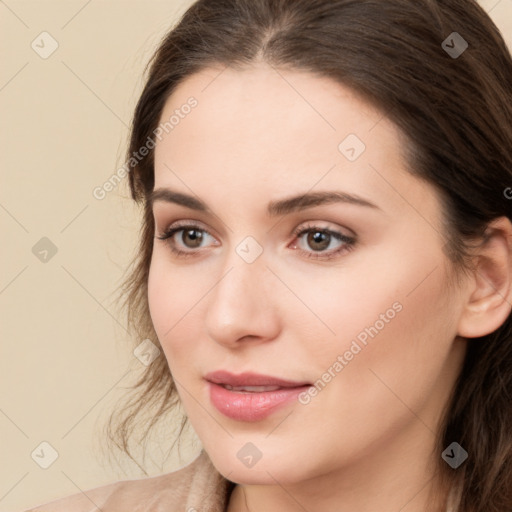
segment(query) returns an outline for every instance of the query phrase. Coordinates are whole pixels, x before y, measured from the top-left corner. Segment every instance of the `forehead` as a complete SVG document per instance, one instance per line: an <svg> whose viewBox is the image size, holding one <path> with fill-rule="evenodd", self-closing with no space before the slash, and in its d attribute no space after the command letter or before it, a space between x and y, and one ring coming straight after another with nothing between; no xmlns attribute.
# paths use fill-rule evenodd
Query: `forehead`
<svg viewBox="0 0 512 512"><path fill-rule="evenodd" d="M303 71L279 70L265 64L258 64L242 70L227 68L208 68L189 77L179 85L167 101L159 121L163 123L184 108L190 97L194 97L198 105L167 134L175 143L175 148L166 148L172 152L179 151L182 138L201 140L203 150L210 149L209 143L231 145L235 143L254 148L263 145L283 156L282 150L291 146L297 151L302 147L330 152L339 157L338 144L346 135L353 133L363 140L374 139L373 135L387 133L387 148L392 138L397 135L395 127L378 110L358 96L355 92L325 77L320 77ZM371 134L376 124L381 124L381 130Z"/></svg>
<svg viewBox="0 0 512 512"><path fill-rule="evenodd" d="M297 191L319 188L351 188L353 192L364 192L395 205L400 197L408 196L405 202L420 201L425 194L425 184L409 174L403 155L404 138L396 126L377 109L349 88L325 77L320 77L306 72L276 69L268 65L260 64L242 70L221 67L208 68L185 79L167 100L159 121L166 124L174 115L172 126L155 145L155 186L170 186L184 190L184 185L199 195L210 193L222 184L226 193L230 190L254 192L267 184L266 195L282 195L292 187ZM191 97L196 103L194 108L185 108Z"/></svg>

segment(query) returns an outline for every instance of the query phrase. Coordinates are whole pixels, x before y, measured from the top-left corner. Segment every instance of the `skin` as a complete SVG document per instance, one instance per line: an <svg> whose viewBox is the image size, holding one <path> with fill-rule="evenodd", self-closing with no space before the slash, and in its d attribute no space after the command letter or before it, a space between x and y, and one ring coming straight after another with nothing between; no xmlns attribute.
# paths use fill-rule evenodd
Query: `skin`
<svg viewBox="0 0 512 512"><path fill-rule="evenodd" d="M501 220L485 249L486 266L464 278L459 286L449 286L450 264L443 250L440 202L432 186L410 175L403 155L404 140L395 125L347 87L305 72L276 70L261 62L243 70L211 68L189 77L170 95L160 119L167 119L193 95L199 105L156 144L155 153L155 189L164 187L202 199L213 213L206 213L163 201L154 202L155 237L182 220L206 230L198 248L182 230L173 237L175 247L196 254L183 258L171 252L172 241L155 239L148 284L151 317L190 422L218 471L237 484L229 502L229 512L298 511L424 512L433 488L440 501L433 510L441 510L446 490L435 488L434 474L440 455L433 446L440 416L461 367L469 337L481 336L498 328L510 312L510 222ZM221 368L236 373L250 371L297 381L316 382L351 345L361 331L374 324L396 303L403 307L306 406L295 401L258 422L242 422L225 417L211 404L204 374ZM376 203L378 209L347 203L324 204L272 218L266 214L267 203L305 192L344 191ZM314 226L357 237L354 246L330 259L311 258L344 246L333 237L325 249L293 234L295 228ZM367 147L355 161L349 161L337 147L348 134L356 134ZM264 251L252 264L242 260L235 247L248 236L253 237ZM263 457L250 469L239 460L237 453L248 441L256 446Z"/></svg>

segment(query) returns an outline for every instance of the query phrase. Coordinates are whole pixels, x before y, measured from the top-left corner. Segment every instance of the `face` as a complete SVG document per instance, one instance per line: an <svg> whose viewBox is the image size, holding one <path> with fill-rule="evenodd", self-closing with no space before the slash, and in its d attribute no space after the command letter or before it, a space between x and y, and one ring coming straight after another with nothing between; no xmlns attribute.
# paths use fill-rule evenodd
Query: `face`
<svg viewBox="0 0 512 512"><path fill-rule="evenodd" d="M155 238L153 251L148 284L151 317L190 422L217 469L232 481L243 483L293 483L366 465L369 472L391 457L406 457L411 450L427 461L439 416L460 368L465 345L457 338L457 322L462 310L461 291L447 286L449 267L443 248L440 203L432 187L408 173L403 154L404 142L394 124L349 89L330 80L299 71L278 71L261 63L247 70L209 69L188 78L168 99L160 122L175 118L171 129L160 131L155 150Z"/></svg>

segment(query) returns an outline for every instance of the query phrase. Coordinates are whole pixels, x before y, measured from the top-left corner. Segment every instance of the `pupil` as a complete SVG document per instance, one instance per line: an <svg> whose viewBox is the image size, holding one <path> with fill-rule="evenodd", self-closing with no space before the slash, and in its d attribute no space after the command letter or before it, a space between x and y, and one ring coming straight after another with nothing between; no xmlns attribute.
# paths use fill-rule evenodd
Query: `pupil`
<svg viewBox="0 0 512 512"><path fill-rule="evenodd" d="M329 235L326 233L321 232L317 231L318 232L313 232L308 235L308 243L312 243L313 245L312 249L313 248L317 249L321 250L327 248L329 244ZM316 248L313 246L317 244Z"/></svg>
<svg viewBox="0 0 512 512"><path fill-rule="evenodd" d="M202 239L202 235L200 231L193 229L185 231L184 231L182 239L186 246L196 247L200 246L201 241ZM192 244L187 244L186 240L185 240L184 236L188 236L189 238L192 242Z"/></svg>

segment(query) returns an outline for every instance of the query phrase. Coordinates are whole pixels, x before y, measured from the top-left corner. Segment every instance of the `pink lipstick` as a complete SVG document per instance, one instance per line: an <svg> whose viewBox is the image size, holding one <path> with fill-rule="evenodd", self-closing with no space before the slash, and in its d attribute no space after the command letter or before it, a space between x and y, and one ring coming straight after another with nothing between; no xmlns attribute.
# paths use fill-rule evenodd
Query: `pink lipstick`
<svg viewBox="0 0 512 512"><path fill-rule="evenodd" d="M236 375L226 371L217 371L204 376L209 383L210 400L217 410L229 418L241 421L259 421L269 416L272 412L296 399L300 393L308 389L311 384L306 382L290 381L274 377L247 372Z"/></svg>

